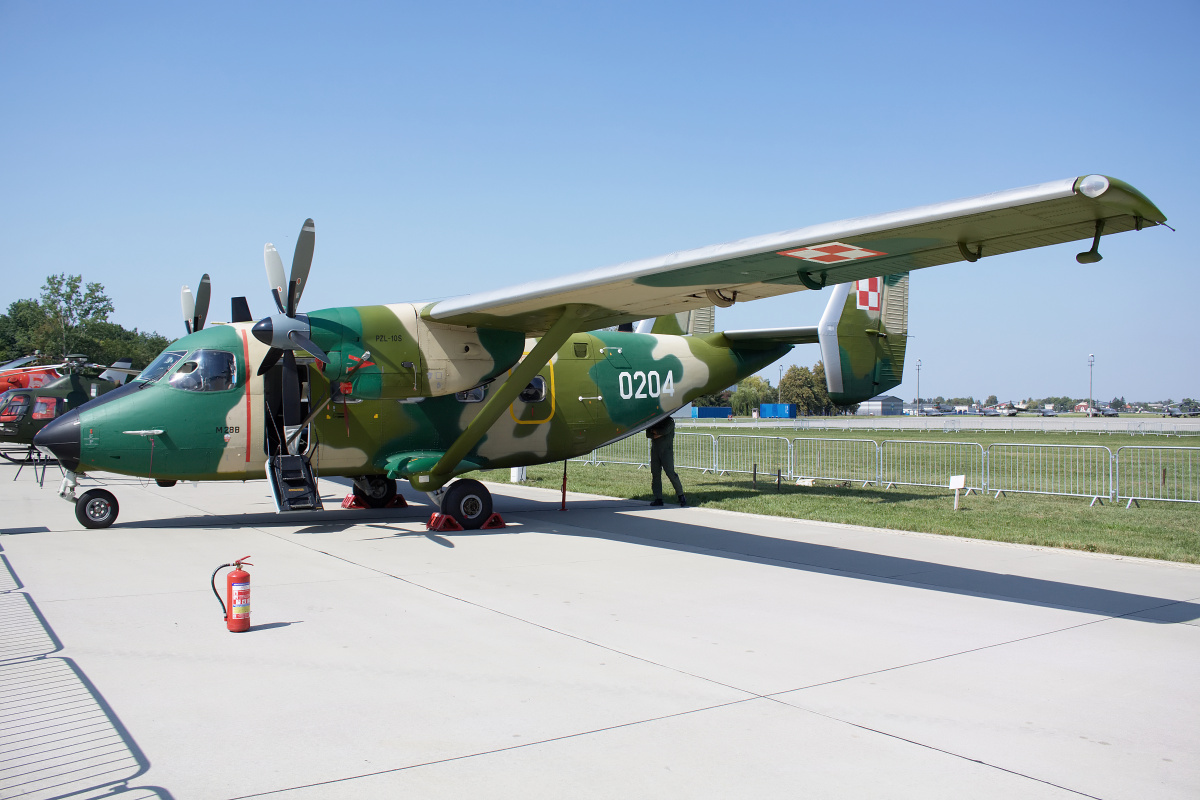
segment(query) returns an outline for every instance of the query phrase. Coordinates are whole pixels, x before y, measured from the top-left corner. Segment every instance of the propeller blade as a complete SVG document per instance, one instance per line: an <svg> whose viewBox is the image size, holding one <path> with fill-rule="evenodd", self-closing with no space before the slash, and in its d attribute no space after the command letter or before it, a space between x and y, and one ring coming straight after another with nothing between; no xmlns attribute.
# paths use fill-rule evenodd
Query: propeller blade
<svg viewBox="0 0 1200 800"><path fill-rule="evenodd" d="M233 297L231 300L231 321L236 323L239 322L247 322L254 321L249 309L247 298L243 297Z"/></svg>
<svg viewBox="0 0 1200 800"><path fill-rule="evenodd" d="M193 333L192 324L195 314L195 300L192 292L188 286L184 285L181 291L181 306L186 330L188 334Z"/></svg>
<svg viewBox="0 0 1200 800"><path fill-rule="evenodd" d="M296 306L298 298L298 282L294 281L290 281L288 287L285 314L290 318L295 318L296 312Z"/></svg>
<svg viewBox="0 0 1200 800"><path fill-rule="evenodd" d="M206 273L202 277L195 294L195 308L193 320L193 332L201 330L204 326L208 312L211 292L210 287L210 276Z"/></svg>
<svg viewBox="0 0 1200 800"><path fill-rule="evenodd" d="M318 346L307 337L298 331L293 330L288 333L288 339L298 348L307 352L325 364L329 364L329 356Z"/></svg>
<svg viewBox="0 0 1200 800"><path fill-rule="evenodd" d="M283 300L285 295L287 283L281 259L273 244L267 243L264 247L264 260L269 284L278 310L282 313L285 309Z"/></svg>
<svg viewBox="0 0 1200 800"><path fill-rule="evenodd" d="M299 374L294 353L290 351L284 351L283 382L282 386L283 396L283 417L285 426L292 426L299 425L301 421Z"/></svg>
<svg viewBox="0 0 1200 800"><path fill-rule="evenodd" d="M315 224L310 217L305 222L298 237L292 263L289 281L297 284L295 291L295 299L288 316L294 316L294 309L299 303L308 279L315 247Z"/></svg>
<svg viewBox="0 0 1200 800"><path fill-rule="evenodd" d="M278 348L271 348L263 360L257 372L259 376L263 375L273 367L283 355L285 351Z"/></svg>

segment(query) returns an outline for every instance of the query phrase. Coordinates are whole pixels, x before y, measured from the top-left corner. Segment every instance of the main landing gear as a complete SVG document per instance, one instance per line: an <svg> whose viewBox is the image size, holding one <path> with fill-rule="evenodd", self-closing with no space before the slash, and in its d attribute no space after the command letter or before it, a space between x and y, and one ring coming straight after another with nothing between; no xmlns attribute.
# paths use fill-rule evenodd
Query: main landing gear
<svg viewBox="0 0 1200 800"><path fill-rule="evenodd" d="M380 509L387 508L397 495L397 483L395 479L384 478L377 476L363 476L354 480L353 487L353 495L361 504L373 509Z"/></svg>
<svg viewBox="0 0 1200 800"><path fill-rule="evenodd" d="M492 516L493 503L490 491L479 481L472 479L459 479L448 486L441 499L441 512L452 517L466 530L477 530Z"/></svg>

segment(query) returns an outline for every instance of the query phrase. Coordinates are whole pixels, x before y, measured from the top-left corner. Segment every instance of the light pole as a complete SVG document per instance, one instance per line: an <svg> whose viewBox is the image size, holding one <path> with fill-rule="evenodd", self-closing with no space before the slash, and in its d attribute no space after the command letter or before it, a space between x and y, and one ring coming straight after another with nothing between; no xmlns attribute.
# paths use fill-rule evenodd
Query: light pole
<svg viewBox="0 0 1200 800"><path fill-rule="evenodd" d="M1094 360L1095 360L1094 354L1089 354L1088 362L1089 366L1089 390L1088 415L1091 416L1091 411L1093 407L1093 384L1092 380Z"/></svg>
<svg viewBox="0 0 1200 800"><path fill-rule="evenodd" d="M916 364L917 374L917 387L916 410L916 415L921 417L920 401L921 403L919 385L922 363L920 359L918 359Z"/></svg>

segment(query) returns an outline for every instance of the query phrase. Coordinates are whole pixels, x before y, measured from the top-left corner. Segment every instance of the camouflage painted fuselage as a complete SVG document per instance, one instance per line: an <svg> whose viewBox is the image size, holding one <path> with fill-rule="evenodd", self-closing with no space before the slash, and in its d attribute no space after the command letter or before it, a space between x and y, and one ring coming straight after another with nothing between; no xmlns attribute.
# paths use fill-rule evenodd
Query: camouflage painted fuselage
<svg viewBox="0 0 1200 800"><path fill-rule="evenodd" d="M329 354L329 364L310 366L308 399L314 409L337 388L336 399L318 412L312 423L312 462L321 475L409 477L426 469L454 442L535 341L515 332L449 326L421 319L419 305L401 304L320 310L308 315L313 340ZM728 387L784 355L792 346L773 343L730 344L720 333L695 336L594 332L573 334L538 374L544 380L545 398L530 402L514 401L460 463L453 473L560 461L635 432L700 395ZM174 342L167 350L188 353L204 349L232 353L237 362L233 387L216 391L191 391L173 386L172 371L153 383L136 381L108 402L91 403L80 410L80 471L98 470L170 480L237 480L263 478L269 427L275 425L265 395L267 382L255 374L268 349L250 334L251 323L212 326Z"/></svg>

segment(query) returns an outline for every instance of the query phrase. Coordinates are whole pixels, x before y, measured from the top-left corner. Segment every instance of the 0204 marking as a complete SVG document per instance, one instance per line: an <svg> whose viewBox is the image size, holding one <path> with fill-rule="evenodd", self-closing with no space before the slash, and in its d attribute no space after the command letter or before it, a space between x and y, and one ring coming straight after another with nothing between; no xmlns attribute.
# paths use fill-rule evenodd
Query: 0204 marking
<svg viewBox="0 0 1200 800"><path fill-rule="evenodd" d="M658 371L639 371L634 372L622 371L618 373L618 385L620 396L624 399L641 399L666 395L674 396L674 383L673 372L668 370L663 377Z"/></svg>

